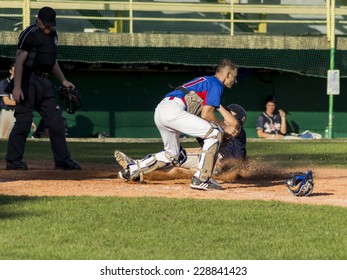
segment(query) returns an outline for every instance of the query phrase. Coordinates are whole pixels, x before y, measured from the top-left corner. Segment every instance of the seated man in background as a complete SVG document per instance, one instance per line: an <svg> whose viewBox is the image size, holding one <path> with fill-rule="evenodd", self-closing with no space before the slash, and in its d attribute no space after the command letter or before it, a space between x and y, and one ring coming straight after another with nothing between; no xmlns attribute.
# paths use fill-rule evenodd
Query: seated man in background
<svg viewBox="0 0 347 280"><path fill-rule="evenodd" d="M256 124L257 134L259 138L282 139L287 132L286 117L285 112L281 109L278 110L278 113L275 112L276 106L275 96L271 95L266 98L265 103L265 111L257 118Z"/></svg>
<svg viewBox="0 0 347 280"><path fill-rule="evenodd" d="M3 139L8 139L10 133L13 127L15 122L14 111L16 103L11 97L10 93L9 93L5 91L7 87L10 83L14 76L14 64L13 62L10 66L9 70L10 76L1 80L0 83L0 93L1 97L0 102L1 111L0 126L0 138Z"/></svg>
<svg viewBox="0 0 347 280"><path fill-rule="evenodd" d="M0 125L0 139L8 139L15 122L14 112L16 103L11 93L6 91L10 89L9 85L11 81L14 77L14 63L11 63L9 70L10 76L1 80L0 83L0 106L1 110ZM36 130L36 126L34 122L32 122L32 130Z"/></svg>

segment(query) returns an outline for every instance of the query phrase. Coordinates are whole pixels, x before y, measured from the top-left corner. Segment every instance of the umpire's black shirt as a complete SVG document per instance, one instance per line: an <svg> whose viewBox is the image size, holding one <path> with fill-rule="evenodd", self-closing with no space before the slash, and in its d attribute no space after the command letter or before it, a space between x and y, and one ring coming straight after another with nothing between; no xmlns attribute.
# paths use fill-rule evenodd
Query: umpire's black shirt
<svg viewBox="0 0 347 280"><path fill-rule="evenodd" d="M55 65L57 54L57 49L58 37L55 29L52 29L51 34L46 34L40 30L36 23L23 30L19 37L19 42L17 48L28 52L29 54L24 65L25 71L38 71L50 73Z"/></svg>

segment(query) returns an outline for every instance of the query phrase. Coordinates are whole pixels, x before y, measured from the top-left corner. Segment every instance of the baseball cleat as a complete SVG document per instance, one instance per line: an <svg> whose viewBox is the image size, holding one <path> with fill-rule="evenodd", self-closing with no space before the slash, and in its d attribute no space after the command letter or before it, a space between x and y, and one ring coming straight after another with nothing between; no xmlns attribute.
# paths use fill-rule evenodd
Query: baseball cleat
<svg viewBox="0 0 347 280"><path fill-rule="evenodd" d="M136 164L134 160L122 152L118 150L115 150L114 152L114 156L119 165L124 169L126 169L129 165Z"/></svg>
<svg viewBox="0 0 347 280"><path fill-rule="evenodd" d="M119 177L124 180L130 180L130 172L128 168L126 168L118 172Z"/></svg>
<svg viewBox="0 0 347 280"><path fill-rule="evenodd" d="M209 179L205 182L203 182L198 178L194 176L191 181L190 186L192 189L205 190L224 190L219 183L212 179Z"/></svg>
<svg viewBox="0 0 347 280"><path fill-rule="evenodd" d="M210 182L216 186L220 187L222 189L221 185L215 180L211 178L210 177L209 182Z"/></svg>
<svg viewBox="0 0 347 280"><path fill-rule="evenodd" d="M143 174L138 172L135 172L135 173L131 175L129 167L124 169L118 172L119 177L124 180L129 181L129 180L134 181L138 181L143 182Z"/></svg>

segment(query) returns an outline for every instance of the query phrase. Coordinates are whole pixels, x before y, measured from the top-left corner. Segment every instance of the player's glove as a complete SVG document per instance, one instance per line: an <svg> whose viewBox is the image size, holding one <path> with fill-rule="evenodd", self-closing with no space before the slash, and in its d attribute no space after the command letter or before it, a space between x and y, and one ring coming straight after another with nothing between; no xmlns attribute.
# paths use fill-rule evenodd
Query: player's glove
<svg viewBox="0 0 347 280"><path fill-rule="evenodd" d="M290 179L286 180L285 183L287 185L289 192L295 196L309 196L312 192L314 187L313 176L312 171L308 171L307 173L301 173L301 172L296 174Z"/></svg>
<svg viewBox="0 0 347 280"><path fill-rule="evenodd" d="M76 89L67 88L62 86L57 89L58 96L60 100L61 105L65 107L66 112L70 114L74 114L77 110L83 107L83 105L80 92L75 88Z"/></svg>

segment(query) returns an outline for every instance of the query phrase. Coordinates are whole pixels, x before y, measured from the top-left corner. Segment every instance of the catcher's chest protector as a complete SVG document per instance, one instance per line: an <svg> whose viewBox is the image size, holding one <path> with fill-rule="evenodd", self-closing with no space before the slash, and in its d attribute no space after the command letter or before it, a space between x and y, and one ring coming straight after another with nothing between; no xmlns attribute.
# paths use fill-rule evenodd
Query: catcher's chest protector
<svg viewBox="0 0 347 280"><path fill-rule="evenodd" d="M187 107L187 112L188 112L194 115L198 115L201 113L203 105L203 99L194 91L189 91L183 87L181 86L177 87L177 89L182 91L185 95L184 97Z"/></svg>
<svg viewBox="0 0 347 280"><path fill-rule="evenodd" d="M197 94L193 91L189 91L184 97L187 105L187 111L190 113L194 115L198 115L201 113L203 105L203 99Z"/></svg>

